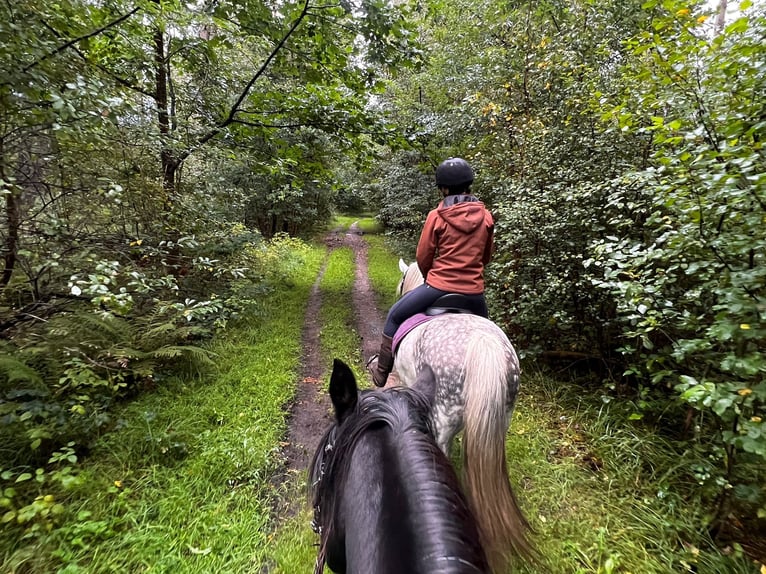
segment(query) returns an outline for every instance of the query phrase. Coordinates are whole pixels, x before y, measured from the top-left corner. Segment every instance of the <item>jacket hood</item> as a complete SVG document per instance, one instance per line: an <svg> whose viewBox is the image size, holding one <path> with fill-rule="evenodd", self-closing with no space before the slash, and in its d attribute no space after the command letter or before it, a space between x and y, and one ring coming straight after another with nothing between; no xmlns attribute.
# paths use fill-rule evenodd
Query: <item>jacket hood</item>
<svg viewBox="0 0 766 574"><path fill-rule="evenodd" d="M440 216L451 226L464 233L471 233L484 223L486 213L483 202L479 201L476 197L468 195L459 195L457 196L448 196L437 209Z"/></svg>

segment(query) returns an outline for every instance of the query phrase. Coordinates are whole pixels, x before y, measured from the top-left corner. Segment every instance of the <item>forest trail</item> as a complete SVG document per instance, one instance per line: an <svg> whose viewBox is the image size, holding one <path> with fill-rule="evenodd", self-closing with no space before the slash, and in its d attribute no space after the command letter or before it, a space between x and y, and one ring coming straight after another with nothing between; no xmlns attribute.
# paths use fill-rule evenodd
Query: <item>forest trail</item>
<svg viewBox="0 0 766 574"><path fill-rule="evenodd" d="M606 528L600 516L643 517L643 511L636 507L630 488L623 497L619 488L603 490L602 481L618 478L617 462L607 456L604 460L596 456L584 429L598 422L594 419L575 419L566 409L567 400L557 392L547 391L542 378L528 375L524 391L524 407L516 412L508 455L514 460L514 474L520 486L526 512L538 530L538 537L549 551L557 568L549 571L564 572L576 567L583 572L602 571L601 566L618 560L642 565L649 572L662 572L663 566L657 563L647 564L640 544L636 544L634 535L623 529L609 535L608 545L603 547ZM368 244L356 224L349 227L336 229L324 237L325 259L314 282L306 308L302 333L302 354L299 381L288 419L288 428L283 446L287 473L302 478L321 439L332 423L332 406L325 388L329 373L325 372L326 358L322 356L321 330L323 297L321 286L330 256L335 249L349 249L353 252L354 282L351 289L352 327L358 336L362 363L377 351L386 314L379 309L368 275ZM295 515L306 497L289 490L275 509L276 522ZM700 562L701 571L725 571L716 569L727 562L706 551L691 560ZM632 520L636 528L655 544L664 541L647 522ZM581 528L582 516L587 516L597 534L595 539L582 536L575 530ZM739 569L733 562L726 573L756 572L745 565ZM584 560L582 550L572 555L570 547L582 548L596 558ZM520 572L539 572L536 566L519 565ZM366 374L360 384L362 388L374 388ZM560 549L551 540L563 540L564 550ZM390 385L399 384L393 372ZM301 528L306 528L307 517L301 519ZM297 538L304 544L315 538ZM707 559L715 570L705 569ZM622 559L621 552L631 557Z"/></svg>
<svg viewBox="0 0 766 574"><path fill-rule="evenodd" d="M322 299L320 286L328 257L322 267L312 288L305 316L302 339L302 355L300 380L291 409L286 440L285 455L289 471L300 472L306 469L321 438L331 423L331 403L328 395L322 392L324 376L320 337L320 314ZM385 316L376 306L375 295L369 280L367 266L367 245L358 226L355 222L347 230L337 229L329 233L324 240L328 256L334 249L348 247L354 252L355 278L352 293L353 314L355 319L355 328L361 340L361 357L364 361L377 351Z"/></svg>

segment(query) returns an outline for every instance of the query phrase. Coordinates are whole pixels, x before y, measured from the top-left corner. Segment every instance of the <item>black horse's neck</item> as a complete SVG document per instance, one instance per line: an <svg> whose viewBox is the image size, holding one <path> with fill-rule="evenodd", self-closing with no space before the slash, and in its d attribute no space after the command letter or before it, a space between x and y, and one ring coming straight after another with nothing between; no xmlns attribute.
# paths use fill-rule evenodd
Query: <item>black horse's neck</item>
<svg viewBox="0 0 766 574"><path fill-rule="evenodd" d="M335 572L354 574L378 574L394 572L405 574L448 574L488 572L487 562L479 541L477 527L461 492L454 472L446 458L436 445L428 429L425 415L410 390L376 392L370 403L361 398L358 416L349 418L338 428L336 441L322 465L326 468L317 494L328 566Z"/></svg>

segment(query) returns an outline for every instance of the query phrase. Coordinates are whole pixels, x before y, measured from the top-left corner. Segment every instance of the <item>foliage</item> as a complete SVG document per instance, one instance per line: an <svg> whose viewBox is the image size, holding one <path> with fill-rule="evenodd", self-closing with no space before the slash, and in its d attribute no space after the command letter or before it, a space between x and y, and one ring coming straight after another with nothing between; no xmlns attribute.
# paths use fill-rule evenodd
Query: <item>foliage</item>
<svg viewBox="0 0 766 574"><path fill-rule="evenodd" d="M392 130L368 106L368 95L380 90L382 73L418 61L418 49L409 31L408 4L363 0L340 3L229 1L193 5L175 1L95 2L79 0L45 3L24 0L0 6L0 199L3 215L0 225L0 425L2 482L19 480L18 493L7 497L11 522L32 513L45 531L59 507L31 488L30 474L46 489L57 480L56 452L84 453L101 434L120 425L113 411L123 400L167 384L171 372L207 370L212 358L204 342L217 331L266 312L264 297L293 284L305 253L280 233L308 234L329 220L337 187L335 170L340 154L355 154L361 164L374 141L385 141ZM156 446L183 454L182 442L167 432Z"/></svg>
<svg viewBox="0 0 766 574"><path fill-rule="evenodd" d="M336 185L333 173L339 153L352 153L363 159L373 139L385 140L391 131L367 106L367 94L379 90L381 72L416 61L419 56L407 22L408 5L363 1L313 7L309 2L289 2L276 9L262 2L219 2L209 7L160 2L94 4L71 0L41 7L30 1L3 6L0 21L2 80L0 92L4 113L0 122L0 192L6 216L0 228L4 265L0 281L5 301L4 319L15 323L33 305L68 292L67 281L74 273L107 276L132 261L155 282L170 274L177 280L196 268L212 267L197 255L212 248L222 232L244 222L268 237L282 231L306 234L329 219ZM177 281L176 300L200 299L200 285L190 280ZM133 304L125 294L112 292L105 303L121 308Z"/></svg>
<svg viewBox="0 0 766 574"><path fill-rule="evenodd" d="M440 197L433 184L433 175L424 173L424 159L420 153L403 151L395 154L378 167L368 191L368 203L376 206L378 220L390 235L406 249L414 254L414 249L427 212L436 207Z"/></svg>
<svg viewBox="0 0 766 574"><path fill-rule="evenodd" d="M591 275L581 264L591 239L600 235L606 227L601 208L606 194L602 183L605 176L618 172L631 147L602 127L595 97L612 92L617 84L614 63L624 56L620 42L641 24L642 18L634 3L598 2L580 6L522 4L507 11L495 6L507 18L495 28L501 42L485 55L486 65L499 69L491 81L468 96L467 106L480 133L475 145L477 169L483 173L483 195L490 199L497 221L497 255L489 273L494 309L524 352L561 351L609 358L612 333L610 329L611 301L591 288Z"/></svg>
<svg viewBox="0 0 766 574"><path fill-rule="evenodd" d="M588 181L570 186L562 183L548 184L544 190L533 191L524 185L507 184L495 191L509 198L498 201L494 209L496 218L497 252L487 270L488 292L492 313L526 355L553 350L573 353L573 357L609 359L615 331L609 323L614 314L612 300L592 287L593 275L581 265L595 231L606 227L598 213L606 194L600 185Z"/></svg>
<svg viewBox="0 0 766 574"><path fill-rule="evenodd" d="M432 1L419 16L420 33L429 49L425 68L406 72L384 96L381 106L406 127L406 137L421 159L458 154L470 159L477 173L475 191L491 208L497 220L497 251L486 273L492 317L507 330L523 355L553 357L600 367L597 377L619 402L634 393L628 419L659 420L667 432L687 434L691 456L683 462L709 512L699 515L700 526L720 536L730 522L743 519L754 532L763 527L764 500L755 483L764 464L763 321L764 317L763 226L764 207L763 100L764 87L763 8L744 0L728 18L707 12L704 6L673 1L560 3ZM413 236L427 209L425 201L381 222L406 227ZM411 166L413 153L387 156L378 169L400 174ZM406 196L419 195L419 186L411 185Z"/></svg>
<svg viewBox="0 0 766 574"><path fill-rule="evenodd" d="M409 126L407 133L413 147L434 164L450 154L467 157L476 170L475 193L492 209L497 221L497 249L489 273L493 316L505 326L526 353L549 349L575 351L585 355L610 355L612 302L592 287L590 273L581 266L591 239L604 231L602 180L605 174L617 173L632 150L630 142L602 127L598 105L589 94L613 92L618 86L615 63L623 57L622 39L630 36L644 19L634 3L598 2L581 5L485 2L480 4L431 2L420 22L423 36L430 40L429 65L423 72L411 72L387 93L392 114ZM416 234L427 209L422 201L399 215L410 235ZM382 168L394 174L410 163L402 157L391 158L401 165ZM419 186L410 185L403 195L418 193Z"/></svg>
<svg viewBox="0 0 766 574"><path fill-rule="evenodd" d="M723 549L716 548L708 533L698 526L710 518L709 493L699 485L710 466L699 466L705 459L707 445L691 445L682 435L668 436L666 428L647 419L631 419L638 402L625 393L619 400L605 390L584 388L583 380L568 377L565 373L539 369L531 360L524 360L520 395L507 438L507 452L512 483L524 485L517 493L520 504L536 532L534 540L542 552L540 564L515 564L514 571L525 573L551 572L556 573L651 572L686 571L754 574L759 570L741 546L727 537ZM381 236L369 240L369 274L375 290L392 296L398 277L395 256L383 246ZM763 480L763 468L749 467L755 480ZM747 550L757 556L759 541L753 537Z"/></svg>
<svg viewBox="0 0 766 574"><path fill-rule="evenodd" d="M766 331L766 245L762 232L766 206L765 183L766 161L762 148L766 125L762 118L763 95L766 84L763 38L766 28L764 14L745 12L711 40L700 33L706 17L675 6L649 4L654 11L653 32L637 36L631 46L642 66L634 69L624 99L610 113L622 130L653 139L651 167L624 177L609 194L609 214L616 233L594 243L598 263L605 271L600 285L615 295L625 343L622 351L630 359L630 373L660 388L675 389L696 414L695 440L704 442L713 432L722 448L713 449L704 482L724 498L736 483L733 495L758 506L766 516L766 501L751 479L735 471L736 462L766 462L766 361L762 354Z"/></svg>
<svg viewBox="0 0 766 574"><path fill-rule="evenodd" d="M253 554L241 549L268 549L269 512L278 493L268 479L283 466L278 447L285 429L285 403L293 393L300 356L300 331L306 302L321 262L321 251L291 238L275 242L262 262L272 282L281 287L264 293L258 312L230 324L225 336L204 344L205 351L215 362L215 370L201 373L187 369L164 375L159 383L132 400L112 406L114 425L90 442L86 457L81 444L68 443L37 464L8 468L4 462L0 481L4 535L0 544L0 569L7 571L133 571L151 564L156 568L195 572L241 570L252 564Z"/></svg>

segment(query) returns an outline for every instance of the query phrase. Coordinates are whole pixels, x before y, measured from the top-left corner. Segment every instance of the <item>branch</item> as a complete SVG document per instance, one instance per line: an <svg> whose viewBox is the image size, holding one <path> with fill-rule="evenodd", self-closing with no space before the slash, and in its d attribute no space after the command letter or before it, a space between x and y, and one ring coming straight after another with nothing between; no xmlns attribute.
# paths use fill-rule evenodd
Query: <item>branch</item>
<svg viewBox="0 0 766 574"><path fill-rule="evenodd" d="M322 122L302 122L279 124L267 123L250 121L238 119L235 119L232 123L251 127L255 127L271 129L289 129L303 127L315 127L322 128L334 125L333 124Z"/></svg>
<svg viewBox="0 0 766 574"><path fill-rule="evenodd" d="M71 40L23 68L22 72L27 72L32 68L38 65L47 59L56 55L77 43L83 40L96 36L128 19L128 18L136 13L142 8L136 7L128 13L113 21L94 31Z"/></svg>
<svg viewBox="0 0 766 574"><path fill-rule="evenodd" d="M267 129L289 129L305 127L312 127L320 129L333 128L338 129L344 133L357 135L361 134L380 137L385 137L390 136L392 132L345 128L340 125L329 122L300 122L288 124L271 124L237 119L232 122L236 124Z"/></svg>
<svg viewBox="0 0 766 574"><path fill-rule="evenodd" d="M143 95L149 97L153 97L153 94L139 86L132 83L128 80L119 76L104 66L96 62L91 62L84 53L76 47L72 47L73 51L88 65L94 66L110 77L119 84ZM58 39L62 39L62 35L54 28L46 22L42 22L43 25L55 35Z"/></svg>
<svg viewBox="0 0 766 574"><path fill-rule="evenodd" d="M275 47L245 87L232 107L226 119L198 140L196 147L188 149L181 153L177 159L179 163L184 161L196 149L205 144L216 136L225 128L234 122L236 114L240 111L239 109L255 83L264 73L271 62L276 56L301 23L308 13L310 0L305 0L304 5L301 12L285 35Z"/></svg>

